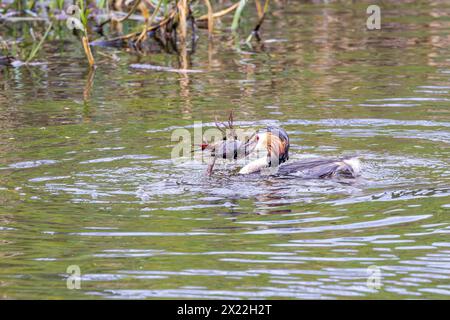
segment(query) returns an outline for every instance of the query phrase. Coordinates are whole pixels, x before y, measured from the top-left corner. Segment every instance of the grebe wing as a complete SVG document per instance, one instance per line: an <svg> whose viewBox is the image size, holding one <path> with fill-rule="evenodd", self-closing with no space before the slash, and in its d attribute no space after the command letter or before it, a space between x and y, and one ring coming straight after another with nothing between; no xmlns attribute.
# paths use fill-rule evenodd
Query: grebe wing
<svg viewBox="0 0 450 320"><path fill-rule="evenodd" d="M283 175L299 175L305 178L326 178L338 175L350 177L355 177L359 175L359 160L354 157L350 157L346 158L315 158L307 159L281 165L278 170L278 174Z"/></svg>

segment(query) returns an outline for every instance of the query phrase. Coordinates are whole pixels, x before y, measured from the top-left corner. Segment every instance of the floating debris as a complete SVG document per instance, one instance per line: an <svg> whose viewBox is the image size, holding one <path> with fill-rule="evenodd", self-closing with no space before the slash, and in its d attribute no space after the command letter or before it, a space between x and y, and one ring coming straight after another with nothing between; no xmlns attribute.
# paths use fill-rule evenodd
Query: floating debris
<svg viewBox="0 0 450 320"><path fill-rule="evenodd" d="M204 72L203 70L185 69L178 69L170 67L159 66L148 64L131 64L130 66L131 68L148 70L157 71L167 72L184 73L200 73Z"/></svg>

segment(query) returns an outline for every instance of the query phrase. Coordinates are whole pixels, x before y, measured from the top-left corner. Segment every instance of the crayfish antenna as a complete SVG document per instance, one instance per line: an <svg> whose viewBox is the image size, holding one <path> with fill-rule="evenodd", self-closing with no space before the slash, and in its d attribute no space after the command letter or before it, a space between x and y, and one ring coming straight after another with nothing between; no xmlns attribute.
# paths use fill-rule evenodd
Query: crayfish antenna
<svg viewBox="0 0 450 320"><path fill-rule="evenodd" d="M215 118L215 125L225 136L226 138L226 125L224 123L220 122L219 123L216 115ZM221 125L225 128L221 128L220 126Z"/></svg>

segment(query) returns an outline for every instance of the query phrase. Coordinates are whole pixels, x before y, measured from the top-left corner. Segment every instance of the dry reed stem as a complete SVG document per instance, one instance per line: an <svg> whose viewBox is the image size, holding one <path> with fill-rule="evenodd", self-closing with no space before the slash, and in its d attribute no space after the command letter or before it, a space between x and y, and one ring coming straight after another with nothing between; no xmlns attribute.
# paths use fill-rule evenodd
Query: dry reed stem
<svg viewBox="0 0 450 320"><path fill-rule="evenodd" d="M151 7L155 9L156 7L151 0L145 0L145 2L151 6Z"/></svg>
<svg viewBox="0 0 450 320"><path fill-rule="evenodd" d="M261 4L259 0L255 0L256 9L257 9L258 18L261 19L261 18L263 14L263 10Z"/></svg>
<svg viewBox="0 0 450 320"><path fill-rule="evenodd" d="M148 32L156 29L161 27L165 25L175 17L176 13L176 11L172 11L168 17L161 21L156 25L150 26L145 29L145 32ZM121 40L127 40L140 35L142 33L140 32L134 32L126 35L122 36L120 36L109 40L107 40L111 42Z"/></svg>
<svg viewBox="0 0 450 320"><path fill-rule="evenodd" d="M146 38L147 32L147 26L151 25L152 24L155 17L159 11L160 8L162 3L162 0L159 0L159 1L150 18L147 20L143 30L139 36L136 42L138 43L142 41Z"/></svg>
<svg viewBox="0 0 450 320"><path fill-rule="evenodd" d="M178 13L179 33L180 41L183 45L186 41L187 35L187 18L189 10L188 5L188 0L180 0L177 7L178 9Z"/></svg>
<svg viewBox="0 0 450 320"><path fill-rule="evenodd" d="M118 23L119 22L123 22L129 18L134 12L139 5L140 5L141 1L142 0L136 0L136 1L133 6L131 10L128 12L126 16L119 19L116 19Z"/></svg>
<svg viewBox="0 0 450 320"><path fill-rule="evenodd" d="M249 36L246 41L246 43L250 43L251 39L252 40L253 36L255 36L258 41L260 41L259 30L261 26L265 19L266 13L267 13L270 1L271 0L265 0L264 7L262 10L262 14L259 17L259 19L257 24L250 35ZM259 14L259 8L258 10L258 16ZM256 0L257 2L258 4L258 0Z"/></svg>
<svg viewBox="0 0 450 320"><path fill-rule="evenodd" d="M213 14L213 18L218 18L223 16L231 12L237 8L239 4L239 2L238 2L227 8ZM195 20L200 21L207 20L208 18L208 14L204 14L206 15L201 16Z"/></svg>
<svg viewBox="0 0 450 320"><path fill-rule="evenodd" d="M88 60L90 67L93 67L95 65L95 61L91 51L88 39L86 36L83 36L82 38L82 42L84 50L88 59Z"/></svg>
<svg viewBox="0 0 450 320"><path fill-rule="evenodd" d="M149 10L145 4L141 1L140 5L138 6L140 7L138 7L141 12L142 16L144 17L144 21L148 21L148 20L150 16Z"/></svg>
<svg viewBox="0 0 450 320"><path fill-rule="evenodd" d="M260 17L258 25L255 27L255 31L258 32L264 20L269 7L270 0L265 0L263 11L261 16Z"/></svg>
<svg viewBox="0 0 450 320"><path fill-rule="evenodd" d="M212 6L209 0L204 0L208 10L208 29L209 37L212 37L213 33L214 25L214 14Z"/></svg>

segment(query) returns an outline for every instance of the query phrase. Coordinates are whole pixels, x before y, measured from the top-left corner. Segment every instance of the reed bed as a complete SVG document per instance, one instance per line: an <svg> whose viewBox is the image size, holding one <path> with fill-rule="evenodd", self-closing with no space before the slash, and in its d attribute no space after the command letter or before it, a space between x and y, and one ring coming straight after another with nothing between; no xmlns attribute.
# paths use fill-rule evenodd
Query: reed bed
<svg viewBox="0 0 450 320"><path fill-rule="evenodd" d="M148 53L149 43L168 53L175 53L186 52L186 46L194 47L198 38L207 33L209 40L213 39L216 33L218 21L226 16L230 16L231 25L224 27L231 30L234 37L239 36L239 29L242 19L249 19L255 15L247 12L255 10L257 19L251 33L246 39L247 43L260 40L260 30L270 6L270 0L163 0L53 0L49 1L41 0L0 0L0 65L12 65L12 61L20 59L10 45L18 39L8 39L1 31L3 24L27 23L31 21L44 23L41 36L36 36L33 26L29 30L33 42L31 51L23 59L24 63L29 63L36 57L44 42L50 33L55 32L54 27L57 23L61 24L66 23L67 27L78 37L85 54L87 63L91 67L95 67L96 63L92 50L92 46L110 46ZM125 28L129 32L122 32ZM205 28L204 32L198 31ZM123 27L128 24L127 28Z"/></svg>

